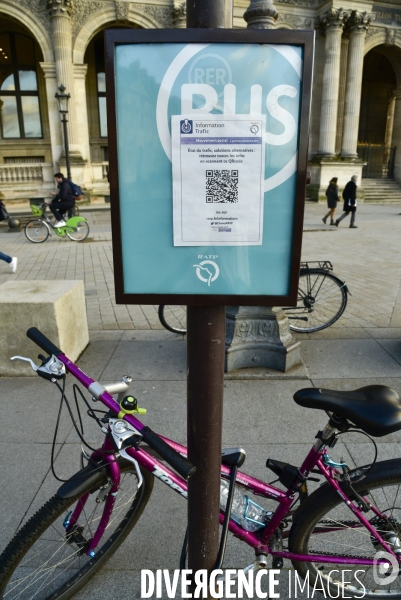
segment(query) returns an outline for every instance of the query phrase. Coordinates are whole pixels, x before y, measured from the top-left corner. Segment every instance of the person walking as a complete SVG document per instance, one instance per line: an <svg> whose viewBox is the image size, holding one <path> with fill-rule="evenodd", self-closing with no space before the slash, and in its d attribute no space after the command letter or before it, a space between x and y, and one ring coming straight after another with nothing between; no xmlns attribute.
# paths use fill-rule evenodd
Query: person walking
<svg viewBox="0 0 401 600"><path fill-rule="evenodd" d="M338 198L338 184L337 186L338 178L334 176L330 181L329 185L325 193L327 198L327 204L329 211L322 219L325 225L328 217L330 216L330 225L333 226L335 225L334 218L335 211L337 206Z"/></svg>
<svg viewBox="0 0 401 600"><path fill-rule="evenodd" d="M339 223L347 216L351 213L351 217L350 228L358 228L355 224L355 219L357 207L357 200L356 195L358 176L354 175L351 179L346 185L343 191L342 196L344 200L343 208L344 212L340 218L335 221L335 225L338 227Z"/></svg>
<svg viewBox="0 0 401 600"><path fill-rule="evenodd" d="M11 257L1 252L0 253L0 259L4 261L10 265L12 274L13 273L15 273L17 269L17 265L18 261L17 257Z"/></svg>
<svg viewBox="0 0 401 600"><path fill-rule="evenodd" d="M69 209L75 207L75 200L72 189L69 182L62 173L56 173L54 176L58 185L59 193L55 195L49 207L56 220L54 227L58 227L65 226L66 223L61 213L65 212Z"/></svg>

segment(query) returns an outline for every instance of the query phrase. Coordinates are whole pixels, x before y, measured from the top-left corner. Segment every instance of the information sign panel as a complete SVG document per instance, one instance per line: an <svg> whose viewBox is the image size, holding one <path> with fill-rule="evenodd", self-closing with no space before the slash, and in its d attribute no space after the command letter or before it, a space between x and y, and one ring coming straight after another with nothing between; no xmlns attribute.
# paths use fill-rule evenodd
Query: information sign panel
<svg viewBox="0 0 401 600"><path fill-rule="evenodd" d="M181 304L288 305L296 300L299 270L306 175L308 130L313 52L313 32L258 30L189 30L111 30L106 32L106 57L112 226L117 301L122 303Z"/></svg>

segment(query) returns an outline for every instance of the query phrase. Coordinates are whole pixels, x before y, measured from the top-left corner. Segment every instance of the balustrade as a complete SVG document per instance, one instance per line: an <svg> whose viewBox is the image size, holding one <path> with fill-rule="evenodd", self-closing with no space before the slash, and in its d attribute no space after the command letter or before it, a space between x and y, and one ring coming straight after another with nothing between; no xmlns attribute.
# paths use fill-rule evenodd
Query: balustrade
<svg viewBox="0 0 401 600"><path fill-rule="evenodd" d="M16 165L7 164L5 165L0 165L0 183L6 184L31 182L34 181L38 181L42 182L44 180L43 173L43 164L38 165L30 164L14 164Z"/></svg>

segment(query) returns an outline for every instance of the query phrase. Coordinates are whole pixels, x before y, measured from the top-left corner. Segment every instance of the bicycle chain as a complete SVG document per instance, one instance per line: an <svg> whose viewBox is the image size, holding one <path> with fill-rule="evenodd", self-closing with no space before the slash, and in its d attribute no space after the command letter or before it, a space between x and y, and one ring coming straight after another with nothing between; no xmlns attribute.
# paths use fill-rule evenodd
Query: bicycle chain
<svg viewBox="0 0 401 600"><path fill-rule="evenodd" d="M328 524L340 526L350 526L360 524L359 521L349 520L335 523L331 520L322 520L317 524ZM341 558L359 559L364 560L368 558L366 555L364 556L341 554L334 552L324 551L324 555L331 556L337 556ZM318 555L323 552L320 550L309 549L309 554L314 554ZM309 561L304 561L307 562Z"/></svg>

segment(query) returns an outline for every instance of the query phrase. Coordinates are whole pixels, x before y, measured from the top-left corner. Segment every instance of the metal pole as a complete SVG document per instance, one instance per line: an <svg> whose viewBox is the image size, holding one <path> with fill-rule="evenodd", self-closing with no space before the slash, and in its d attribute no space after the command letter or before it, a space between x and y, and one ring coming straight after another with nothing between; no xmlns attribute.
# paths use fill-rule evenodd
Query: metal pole
<svg viewBox="0 0 401 600"><path fill-rule="evenodd" d="M187 28L199 27L216 28L232 28L233 16L233 0L187 0L186 6L187 16Z"/></svg>
<svg viewBox="0 0 401 600"><path fill-rule="evenodd" d="M195 475L189 480L188 491L188 566L193 572L202 569L212 570L217 560L219 543L219 517L221 453L224 373L225 323L225 306L188 306L187 315L187 408L188 458L197 468ZM187 27L232 28L232 0L187 0Z"/></svg>
<svg viewBox="0 0 401 600"><path fill-rule="evenodd" d="M67 179L71 181L71 173L70 164L69 149L68 136L67 125L68 119L67 121L66 116L64 112L63 115L62 121L63 125L63 131L64 137L65 153L66 161L67 175Z"/></svg>
<svg viewBox="0 0 401 600"><path fill-rule="evenodd" d="M225 306L187 306L187 360L188 364L187 387L187 406L188 458L196 467L196 474L189 480L188 491L188 568L194 571L202 569L212 570L217 559L219 543L219 516L220 480L224 371L225 327Z"/></svg>

